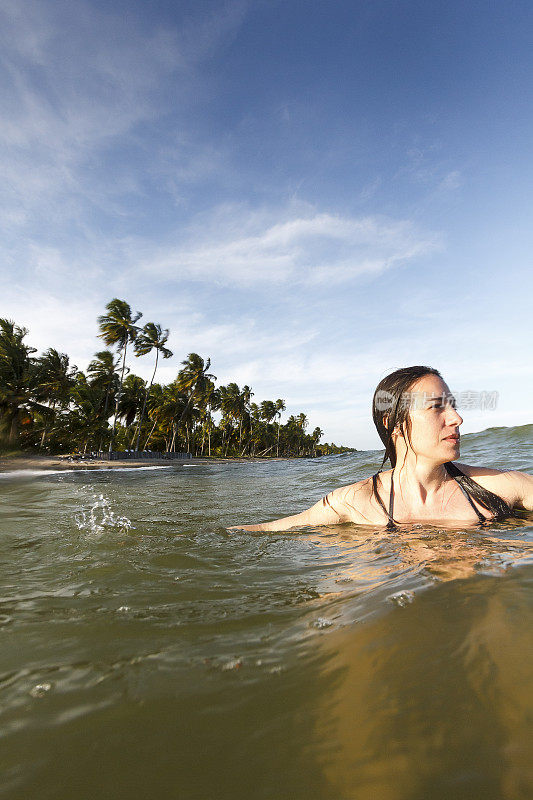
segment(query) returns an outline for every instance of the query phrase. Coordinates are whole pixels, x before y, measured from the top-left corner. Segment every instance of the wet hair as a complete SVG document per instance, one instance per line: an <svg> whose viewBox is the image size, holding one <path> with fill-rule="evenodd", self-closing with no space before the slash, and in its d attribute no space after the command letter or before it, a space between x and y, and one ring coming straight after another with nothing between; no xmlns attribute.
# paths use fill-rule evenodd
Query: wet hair
<svg viewBox="0 0 533 800"><path fill-rule="evenodd" d="M417 380L427 375L434 375L442 379L440 372L433 368L425 366L414 366L399 369L382 379L376 388L373 399L372 412L374 423L381 440L386 447L381 469L388 459L393 469L396 465L396 452L392 433L397 429L409 437L410 429L409 403L403 402L412 386Z"/></svg>
<svg viewBox="0 0 533 800"><path fill-rule="evenodd" d="M434 368L419 365L399 369L382 379L376 388L373 399L372 410L373 419L379 436L385 447L385 451L380 472L388 459L394 470L397 460L393 434L398 429L410 443L411 419L409 413L410 404L408 394L414 382L427 375L434 375L442 379L440 372ZM461 471L451 461L444 464L448 473L458 481L476 502L498 520L512 515L512 509L505 500L483 487ZM373 481L373 493L388 517L387 511L379 495L375 490L375 481Z"/></svg>

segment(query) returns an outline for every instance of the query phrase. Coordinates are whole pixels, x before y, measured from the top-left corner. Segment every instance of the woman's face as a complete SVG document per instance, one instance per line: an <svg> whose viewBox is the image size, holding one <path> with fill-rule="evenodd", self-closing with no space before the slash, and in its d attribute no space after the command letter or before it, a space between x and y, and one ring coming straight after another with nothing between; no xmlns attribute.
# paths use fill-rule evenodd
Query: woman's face
<svg viewBox="0 0 533 800"><path fill-rule="evenodd" d="M417 455L438 463L444 463L459 457L460 446L459 427L463 421L454 408L454 399L446 383L436 375L427 375L414 382L407 397L409 405L410 430L405 433L406 445Z"/></svg>

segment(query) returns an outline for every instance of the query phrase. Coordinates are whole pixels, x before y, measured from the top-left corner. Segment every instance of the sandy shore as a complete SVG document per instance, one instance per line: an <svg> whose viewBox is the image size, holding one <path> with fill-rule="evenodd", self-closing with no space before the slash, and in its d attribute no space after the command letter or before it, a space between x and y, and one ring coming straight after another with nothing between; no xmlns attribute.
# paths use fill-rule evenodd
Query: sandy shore
<svg viewBox="0 0 533 800"><path fill-rule="evenodd" d="M83 459L73 456L50 456L28 455L19 455L11 457L0 457L0 472L24 470L41 470L102 469L114 469L122 467L177 466L211 463L244 463L249 462L283 460L274 458L208 458L174 459L176 460L158 459L135 460L129 459L112 461L93 459Z"/></svg>

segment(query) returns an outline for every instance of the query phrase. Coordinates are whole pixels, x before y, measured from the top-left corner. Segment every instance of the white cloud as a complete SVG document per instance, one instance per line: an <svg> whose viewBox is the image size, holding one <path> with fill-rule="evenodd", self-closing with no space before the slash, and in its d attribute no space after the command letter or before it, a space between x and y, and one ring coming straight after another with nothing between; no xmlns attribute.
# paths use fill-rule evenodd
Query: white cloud
<svg viewBox="0 0 533 800"><path fill-rule="evenodd" d="M365 273L379 274L397 264L429 252L438 247L437 237L419 232L409 221L398 221L380 217L350 218L306 208L304 215L291 208L284 209L275 220L273 213L263 215L233 207L234 219L228 220L228 210L221 214L215 213L200 232L195 223L188 234L194 241L188 246L168 247L145 253L138 263L138 271L167 278L215 281L224 284L252 285L295 282L302 283L346 283Z"/></svg>

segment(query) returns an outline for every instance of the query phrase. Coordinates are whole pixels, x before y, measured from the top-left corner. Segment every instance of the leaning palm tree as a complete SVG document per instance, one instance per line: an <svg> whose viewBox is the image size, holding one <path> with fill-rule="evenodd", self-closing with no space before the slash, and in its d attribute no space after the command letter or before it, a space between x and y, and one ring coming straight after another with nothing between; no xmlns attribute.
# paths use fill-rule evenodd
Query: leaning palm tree
<svg viewBox="0 0 533 800"><path fill-rule="evenodd" d="M129 304L125 301L115 298L106 305L107 314L98 317L98 321L101 331L99 335L108 346L117 345L117 350L122 356L122 365L120 382L115 404L115 411L109 448L110 453L112 450L120 399L124 377L127 346L129 342L135 342L138 330L136 323L143 314L137 311L133 318Z"/></svg>
<svg viewBox="0 0 533 800"><path fill-rule="evenodd" d="M169 336L169 329L163 331L160 325L150 322L145 324L143 328L137 337L134 346L136 356L148 355L154 348L156 352L156 357L154 369L149 386L146 391L143 404L140 419L137 428L137 432L135 444L135 450L138 450L142 424L143 422L147 403L158 366L158 359L160 354L166 359L171 357L173 354L165 345Z"/></svg>

